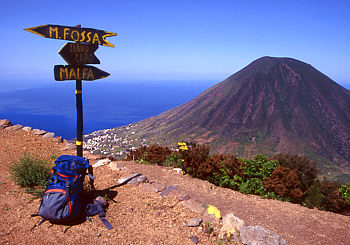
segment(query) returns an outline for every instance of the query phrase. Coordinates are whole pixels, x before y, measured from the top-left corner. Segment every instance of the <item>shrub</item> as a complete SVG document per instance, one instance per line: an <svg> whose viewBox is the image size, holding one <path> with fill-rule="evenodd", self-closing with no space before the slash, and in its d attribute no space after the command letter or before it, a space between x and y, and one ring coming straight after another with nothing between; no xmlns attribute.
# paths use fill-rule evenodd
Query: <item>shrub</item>
<svg viewBox="0 0 350 245"><path fill-rule="evenodd" d="M253 160L246 160L244 165L242 167L243 172L245 177L248 179L253 178L257 178L263 180L264 180L268 177L271 176L273 170L277 167L278 163L277 161L273 160L269 160L265 155L259 154L258 156L257 154Z"/></svg>
<svg viewBox="0 0 350 245"><path fill-rule="evenodd" d="M131 161L131 160L140 161L143 163L152 164L162 165L167 160L167 156L171 154L172 152L168 147L164 147L157 145L153 145L149 147L143 146L139 148L130 152L127 157L126 160Z"/></svg>
<svg viewBox="0 0 350 245"><path fill-rule="evenodd" d="M322 199L321 186L320 182L317 180L315 180L313 185L311 185L309 189L305 198L305 204L308 208L312 208L316 207L319 208L321 204Z"/></svg>
<svg viewBox="0 0 350 245"><path fill-rule="evenodd" d="M51 176L51 172L50 163L37 157L32 157L25 155L13 163L9 168L10 173L16 184L20 185L21 187L26 188L26 192L34 194L38 197L42 195L45 189L45 185L47 181Z"/></svg>
<svg viewBox="0 0 350 245"><path fill-rule="evenodd" d="M253 194L263 196L266 194L266 189L263 187L261 179L257 178L249 178L249 179L241 184L239 188L239 191L246 194Z"/></svg>
<svg viewBox="0 0 350 245"><path fill-rule="evenodd" d="M340 184L337 183L326 179L325 180L321 182L321 189L322 199L320 205L320 209L321 209L338 213L341 213L347 209L346 204L342 197L341 197L339 192Z"/></svg>
<svg viewBox="0 0 350 245"><path fill-rule="evenodd" d="M172 152L168 147L164 147L157 145L153 145L149 147L148 147L142 159L152 164L162 165L162 163L166 162L167 158L168 155L172 153Z"/></svg>
<svg viewBox="0 0 350 245"><path fill-rule="evenodd" d="M279 154L274 157L274 160L275 158L281 166L287 167L293 170L296 170L296 174L297 174L300 180L301 184L301 191L305 193L306 193L310 186L314 184L314 182L318 175L317 164L315 161L311 160L307 157L303 156L284 154Z"/></svg>
<svg viewBox="0 0 350 245"><path fill-rule="evenodd" d="M341 196L345 201L348 206L350 206L350 182L345 185L343 185L339 188L339 192Z"/></svg>
<svg viewBox="0 0 350 245"><path fill-rule="evenodd" d="M183 161L181 154L177 152L172 152L171 154L167 155L166 160L167 161L163 163L163 166L171 166L177 168L183 168Z"/></svg>
<svg viewBox="0 0 350 245"><path fill-rule="evenodd" d="M194 177L202 179L206 179L212 175L214 168L211 162L209 155L209 146L203 145L199 145L191 142L189 150L184 152L184 170L190 175Z"/></svg>
<svg viewBox="0 0 350 245"><path fill-rule="evenodd" d="M292 170L287 167L277 166L273 171L270 177L263 181L263 185L267 191L272 192L279 196L289 200L294 203L299 203L303 200L301 199L304 194L301 190L301 184L298 175L296 174L296 170Z"/></svg>
<svg viewBox="0 0 350 245"><path fill-rule="evenodd" d="M129 161L133 161L133 160L137 161L141 161L141 160L143 157L147 149L147 147L145 146L140 146L139 148L135 150L131 150L129 154L127 155L126 160Z"/></svg>

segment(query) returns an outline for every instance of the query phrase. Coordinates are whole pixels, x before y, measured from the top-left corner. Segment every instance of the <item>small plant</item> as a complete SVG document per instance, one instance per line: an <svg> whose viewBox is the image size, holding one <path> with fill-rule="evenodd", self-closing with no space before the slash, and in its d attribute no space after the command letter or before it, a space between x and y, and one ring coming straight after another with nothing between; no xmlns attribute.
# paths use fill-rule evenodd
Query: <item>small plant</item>
<svg viewBox="0 0 350 245"><path fill-rule="evenodd" d="M350 206L350 182L345 185L343 185L339 188L339 192L342 198L345 200L346 204Z"/></svg>
<svg viewBox="0 0 350 245"><path fill-rule="evenodd" d="M45 189L45 185L48 179L50 178L51 174L50 166L49 162L44 160L37 157L31 157L27 155L23 155L25 156L21 157L10 166L9 169L11 175L15 183L24 188L26 188L26 192L33 194L37 197L40 197L43 193Z"/></svg>
<svg viewBox="0 0 350 245"><path fill-rule="evenodd" d="M180 154L177 152L172 152L171 154L167 155L166 160L163 164L163 166L170 166L176 168L183 168L183 163L181 154Z"/></svg>
<svg viewBox="0 0 350 245"><path fill-rule="evenodd" d="M50 160L56 160L58 157L58 153L57 155L56 149L53 154L52 154L50 158L52 159Z"/></svg>
<svg viewBox="0 0 350 245"><path fill-rule="evenodd" d="M204 226L204 227L203 231L208 234L211 234L214 230L211 226L210 222L207 222Z"/></svg>

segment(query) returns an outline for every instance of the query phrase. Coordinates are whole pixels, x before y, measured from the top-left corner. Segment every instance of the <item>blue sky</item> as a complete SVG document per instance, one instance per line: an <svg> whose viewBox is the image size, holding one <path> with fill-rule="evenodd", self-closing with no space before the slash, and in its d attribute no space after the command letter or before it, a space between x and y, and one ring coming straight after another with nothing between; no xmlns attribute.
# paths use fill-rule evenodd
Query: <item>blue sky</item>
<svg viewBox="0 0 350 245"><path fill-rule="evenodd" d="M79 24L83 26L119 33L117 37L107 38L116 48L100 47L95 53L102 63L96 66L112 75L105 80L115 81L126 80L211 80L221 81L261 56L291 57L307 62L340 84L350 83L350 1L324 0L320 1L296 0L273 1L195 0L147 0L63 1L12 0L2 1L0 18L1 30L1 51L0 68L1 80L53 81L53 66L66 63L57 53L66 41L42 38L22 29L45 24L52 24L72 26Z"/></svg>

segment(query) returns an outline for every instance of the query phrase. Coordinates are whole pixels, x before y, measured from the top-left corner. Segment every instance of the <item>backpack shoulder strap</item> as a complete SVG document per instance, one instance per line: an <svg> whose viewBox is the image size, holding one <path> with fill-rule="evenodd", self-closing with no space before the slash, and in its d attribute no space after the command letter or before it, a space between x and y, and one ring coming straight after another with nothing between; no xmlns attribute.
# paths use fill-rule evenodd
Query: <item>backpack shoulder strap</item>
<svg viewBox="0 0 350 245"><path fill-rule="evenodd" d="M109 222L105 219L105 215L103 214L99 214L99 217L108 230L111 230L113 228Z"/></svg>
<svg viewBox="0 0 350 245"><path fill-rule="evenodd" d="M88 168L88 175L90 179L90 185L93 190L95 189L94 184L94 180L95 178L93 176L93 168L94 167L90 166Z"/></svg>

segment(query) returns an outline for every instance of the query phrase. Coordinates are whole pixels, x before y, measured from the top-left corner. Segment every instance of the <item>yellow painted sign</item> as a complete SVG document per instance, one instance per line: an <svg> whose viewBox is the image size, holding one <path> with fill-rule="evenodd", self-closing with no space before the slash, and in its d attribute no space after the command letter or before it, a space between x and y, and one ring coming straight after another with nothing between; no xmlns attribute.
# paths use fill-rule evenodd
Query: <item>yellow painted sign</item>
<svg viewBox="0 0 350 245"><path fill-rule="evenodd" d="M56 81L73 80L82 80L91 81L109 76L109 73L108 73L97 68L92 66L82 65L84 66L77 66L65 65L67 66L59 65L55 65L54 68L54 73L55 79Z"/></svg>
<svg viewBox="0 0 350 245"><path fill-rule="evenodd" d="M41 36L46 38L59 39L79 42L88 43L105 46L112 47L116 47L105 39L107 37L115 36L118 34L114 33L96 29L90 28L84 28L74 27L55 25L43 25L24 29L25 30Z"/></svg>
<svg viewBox="0 0 350 245"><path fill-rule="evenodd" d="M187 142L178 142L177 145L178 143L178 148L183 151L187 151L188 149Z"/></svg>

